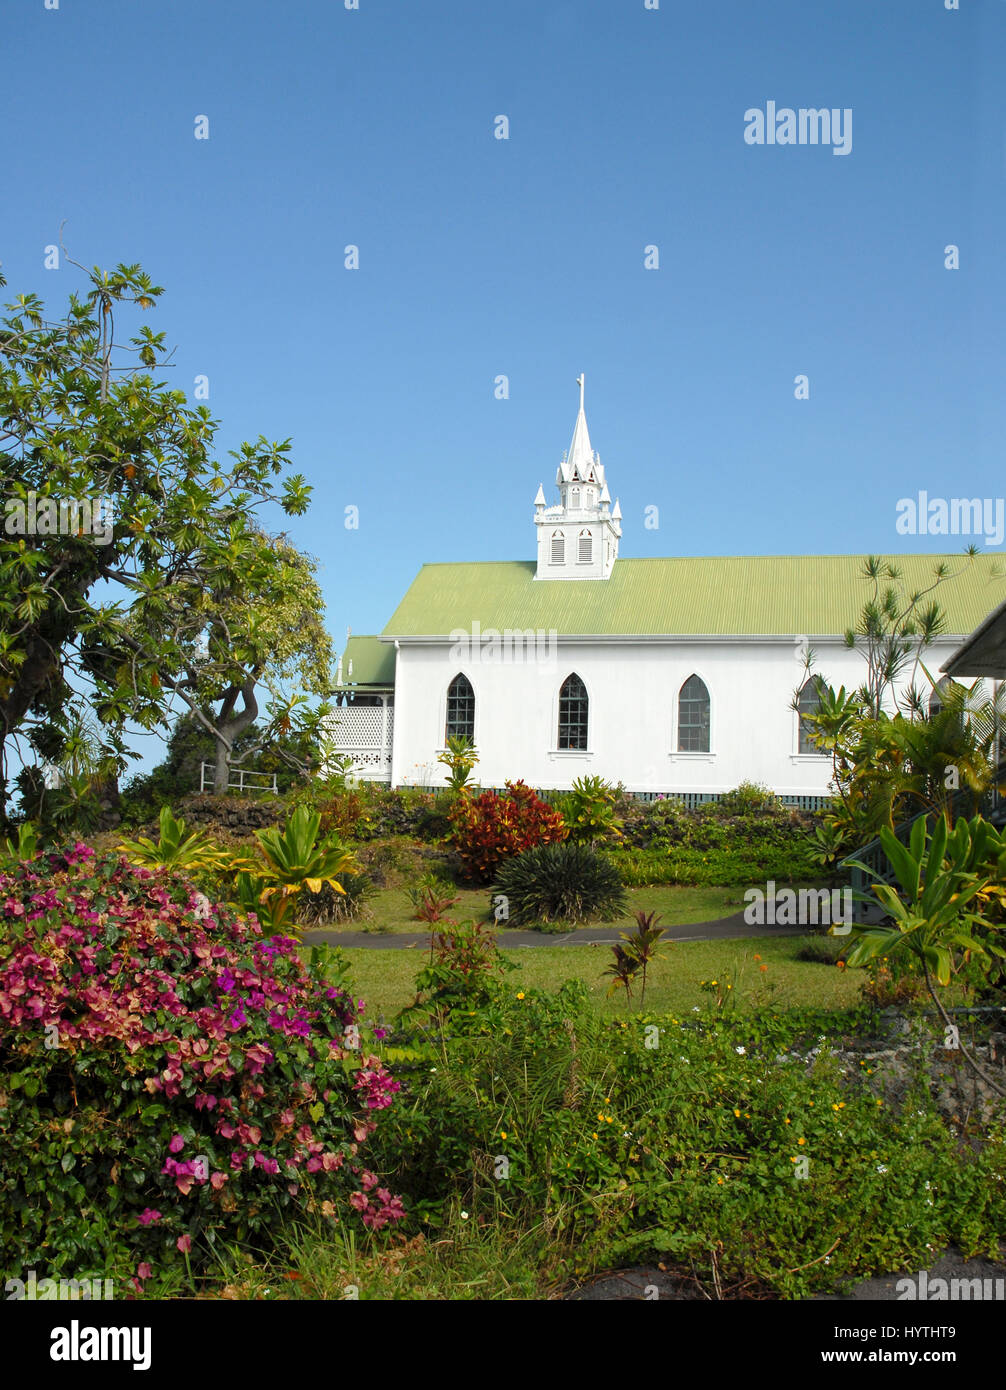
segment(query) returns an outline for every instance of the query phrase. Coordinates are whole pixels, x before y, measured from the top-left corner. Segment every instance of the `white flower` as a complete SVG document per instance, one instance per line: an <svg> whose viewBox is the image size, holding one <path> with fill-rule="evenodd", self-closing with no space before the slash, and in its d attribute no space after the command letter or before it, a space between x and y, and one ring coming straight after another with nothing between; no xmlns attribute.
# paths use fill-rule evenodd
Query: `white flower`
<svg viewBox="0 0 1006 1390"><path fill-rule="evenodd" d="M746 1047L742 1046L735 1047L735 1052L739 1055L746 1055Z"/></svg>
<svg viewBox="0 0 1006 1390"><path fill-rule="evenodd" d="M693 1006L692 1009L693 1012L700 1012L700 1008L697 1006Z"/></svg>
<svg viewBox="0 0 1006 1390"><path fill-rule="evenodd" d="M463 1210L459 1213L462 1219L468 1219L469 1214Z"/></svg>
<svg viewBox="0 0 1006 1390"><path fill-rule="evenodd" d="M888 1171L888 1166L881 1164L877 1166L876 1171L880 1174L886 1174Z"/></svg>

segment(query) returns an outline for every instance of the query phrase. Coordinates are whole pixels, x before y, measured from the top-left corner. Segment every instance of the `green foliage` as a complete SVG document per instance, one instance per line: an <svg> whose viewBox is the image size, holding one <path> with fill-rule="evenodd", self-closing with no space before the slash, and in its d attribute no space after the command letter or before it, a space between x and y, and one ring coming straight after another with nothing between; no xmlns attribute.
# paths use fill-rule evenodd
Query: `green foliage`
<svg viewBox="0 0 1006 1390"><path fill-rule="evenodd" d="M724 794L715 804L716 814L723 817L746 816L770 813L775 814L785 814L785 807L781 800L765 786L748 781L744 781L736 788Z"/></svg>
<svg viewBox="0 0 1006 1390"><path fill-rule="evenodd" d="M971 821L959 820L951 833L942 817L935 822L931 837L924 817L915 822L907 845L885 826L880 833L882 847L896 875L897 886L881 881L873 882L872 891L891 919L891 925L854 926L856 940L846 959L850 966L859 966L876 957L906 951L917 959L927 979L931 975L943 986L949 985L955 952L963 951L986 961L990 955L1006 958L1006 949L993 937L998 928L974 907L975 899L994 874L998 877L1006 860L1006 838L978 816ZM878 878L871 868L852 860L852 865Z"/></svg>
<svg viewBox="0 0 1006 1390"><path fill-rule="evenodd" d="M185 835L186 823L182 818L175 818L169 806L165 805L161 809L159 817L160 836L156 843L144 835L133 841L124 841L118 849L135 864L148 867L163 866L182 870L190 874L221 869L227 862L227 855L214 845L209 836L197 830Z"/></svg>
<svg viewBox="0 0 1006 1390"><path fill-rule="evenodd" d="M231 738L256 716L255 687L265 673L319 692L325 687L330 653L312 561L260 527L258 511L276 504L290 517L305 512L310 490L298 474L276 482L287 461L290 441L243 443L223 464L212 457L216 425L205 406L189 409L182 390L166 388L153 377L170 355L165 336L135 321L163 292L139 266L121 264L112 271L86 271L85 293L71 295L67 311L49 319L38 295L18 295L0 325L0 408L6 425L0 465L8 502L56 510L60 501L108 499L113 515L94 535L77 514L76 534L17 534L9 517L0 538L0 740L22 738L41 762L60 764L73 737L74 696L83 690L101 729L102 754L119 774L128 762L123 732L130 721L149 731L163 724L178 699L194 712L215 704L214 728Z"/></svg>
<svg viewBox="0 0 1006 1390"><path fill-rule="evenodd" d="M416 920L434 924L444 919L444 914L450 910L459 900L453 886L435 873L427 873L419 880L418 884L408 889L408 896L415 909L414 916Z"/></svg>
<svg viewBox="0 0 1006 1390"><path fill-rule="evenodd" d="M621 838L621 828L615 813L616 789L597 775L575 779L571 792L564 799L561 806L570 841L587 843L593 846L614 842Z"/></svg>
<svg viewBox="0 0 1006 1390"><path fill-rule="evenodd" d="M447 749L437 754L437 761L448 769L448 790L455 795L468 785L471 774L479 759L473 742L465 736L452 736L447 741Z"/></svg>
<svg viewBox="0 0 1006 1390"><path fill-rule="evenodd" d="M479 1006L456 1011L436 1056L397 1068L405 1092L376 1139L381 1165L408 1194L411 1229L448 1230L459 1205L475 1224L516 1232L545 1227L584 1271L660 1259L672 1271L698 1280L710 1297L773 1294L796 1299L834 1290L844 1280L929 1264L931 1252L956 1241L965 1251L994 1250L1006 1213L1001 1172L1006 1153L1001 1126L994 1126L981 1152L961 1151L921 1090L911 1093L899 1114L878 1103L867 1076L845 1077L819 1049L837 1030L860 1029L866 1016L806 1012L682 1020L644 1015L627 1023L592 1019L581 984L551 994L507 985Z"/></svg>
<svg viewBox="0 0 1006 1390"><path fill-rule="evenodd" d="M25 822L18 827L16 838L5 837L0 842L0 872L7 872L14 868L17 864L34 859L37 852L39 841L39 828L30 822Z"/></svg>
<svg viewBox="0 0 1006 1390"><path fill-rule="evenodd" d="M499 952L493 932L485 923L471 920L463 923L444 923L440 930L431 932L430 960L416 975L416 1000L403 1011L403 1018L424 1019L434 1022L441 1031L449 1018L458 1026L461 1011L468 1013L488 1003L496 995L501 978L515 967Z"/></svg>
<svg viewBox="0 0 1006 1390"><path fill-rule="evenodd" d="M271 933L296 929L297 900L300 893L319 894L324 886L339 895L345 893L340 880L342 874L359 871L356 861L334 835L320 836L320 814L301 805L294 810L284 828L272 827L256 832L257 854L236 859L233 866L238 872L238 896L247 911L253 899L258 905L253 910L262 910L263 926Z"/></svg>
<svg viewBox="0 0 1006 1390"><path fill-rule="evenodd" d="M545 925L559 922L570 923L585 922L595 918L610 920L624 911L626 904L625 890L616 868L610 859L592 849L588 844L566 840L531 848L504 862L497 873L494 895L503 894L507 898L508 920L512 925Z"/></svg>

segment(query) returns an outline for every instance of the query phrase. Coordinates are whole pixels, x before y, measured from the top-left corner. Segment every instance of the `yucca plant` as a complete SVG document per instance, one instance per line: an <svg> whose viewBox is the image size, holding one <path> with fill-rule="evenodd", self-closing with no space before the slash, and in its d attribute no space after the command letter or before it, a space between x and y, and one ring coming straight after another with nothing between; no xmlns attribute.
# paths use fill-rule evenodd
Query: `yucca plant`
<svg viewBox="0 0 1006 1390"><path fill-rule="evenodd" d="M186 835L186 821L182 818L175 818L168 805L161 808L159 819L159 838L156 843L146 836L120 844L117 850L127 856L132 863L146 867L166 866L192 873L203 871L218 871L228 864L228 855L216 846L206 832L194 831Z"/></svg>
<svg viewBox="0 0 1006 1390"><path fill-rule="evenodd" d="M566 840L534 847L504 862L498 872L492 896L506 895L509 921L512 925L545 925L555 922L582 922L594 918L611 921L626 909L625 889L614 863L587 845Z"/></svg>
<svg viewBox="0 0 1006 1390"><path fill-rule="evenodd" d="M355 858L334 835L320 836L320 814L302 805L295 809L284 828L274 827L256 831L257 849L255 854L236 860L233 867L238 871L238 893L242 906L257 913L264 930L271 934L295 929L296 897L303 892L317 894L325 884L338 894L344 892L338 876L360 870ZM254 895L258 904L253 909L248 905Z"/></svg>

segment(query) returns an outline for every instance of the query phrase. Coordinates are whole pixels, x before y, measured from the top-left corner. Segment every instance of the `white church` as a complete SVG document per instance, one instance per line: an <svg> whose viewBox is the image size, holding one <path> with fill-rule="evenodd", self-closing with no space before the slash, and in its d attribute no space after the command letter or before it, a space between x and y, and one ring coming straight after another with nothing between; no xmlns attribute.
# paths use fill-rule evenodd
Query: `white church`
<svg viewBox="0 0 1006 1390"><path fill-rule="evenodd" d="M541 485L534 500L536 560L424 564L380 635L350 637L340 661L332 731L338 751L351 757L357 778L427 787L445 784L446 770L436 759L454 734L473 739L480 759L473 779L487 788L520 778L537 789L568 789L578 776L597 775L641 796L672 795L692 804L718 796L746 780L768 786L791 804L814 808L829 796L830 760L815 750L792 700L799 687L804 711L816 707L815 677L835 687L858 688L866 677L864 657L843 642L871 594L861 555L619 558L623 518L587 431L583 376L571 443L555 474L559 502L550 506ZM938 589L949 630L927 650L926 665L935 674L986 615L1006 598L1006 583L995 555L929 555L884 556L900 567L905 591L928 588L941 557L958 573ZM806 680L804 653L815 652L814 679Z"/></svg>

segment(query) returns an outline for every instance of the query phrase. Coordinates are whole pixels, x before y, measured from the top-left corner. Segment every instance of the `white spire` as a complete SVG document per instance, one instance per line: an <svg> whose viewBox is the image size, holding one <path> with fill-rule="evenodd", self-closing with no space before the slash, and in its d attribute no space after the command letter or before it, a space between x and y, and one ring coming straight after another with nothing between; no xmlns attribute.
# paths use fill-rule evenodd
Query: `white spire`
<svg viewBox="0 0 1006 1390"><path fill-rule="evenodd" d="M585 378L582 372L576 380L580 388L580 405L567 458L571 473L574 468L581 478L586 478L594 462L584 410L584 394Z"/></svg>
<svg viewBox="0 0 1006 1390"><path fill-rule="evenodd" d="M546 500L542 485L540 485L533 503L535 507L542 507L546 506Z"/></svg>

